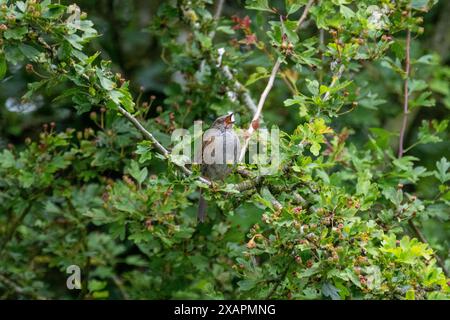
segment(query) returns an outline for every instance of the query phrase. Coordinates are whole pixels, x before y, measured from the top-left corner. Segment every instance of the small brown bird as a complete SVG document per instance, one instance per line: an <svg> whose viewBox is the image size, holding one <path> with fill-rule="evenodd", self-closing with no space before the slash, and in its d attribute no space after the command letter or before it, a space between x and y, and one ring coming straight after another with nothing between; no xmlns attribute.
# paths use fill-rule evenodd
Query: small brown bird
<svg viewBox="0 0 450 320"><path fill-rule="evenodd" d="M223 180L232 172L232 166L236 164L238 160L240 152L240 142L238 137L233 129L234 119L233 113L222 116L216 119L210 128L204 134L202 138L201 160L201 171L202 175L211 180ZM198 219L200 222L204 222L206 215L206 211L207 205L206 201L203 197L200 190L199 206L198 211Z"/></svg>

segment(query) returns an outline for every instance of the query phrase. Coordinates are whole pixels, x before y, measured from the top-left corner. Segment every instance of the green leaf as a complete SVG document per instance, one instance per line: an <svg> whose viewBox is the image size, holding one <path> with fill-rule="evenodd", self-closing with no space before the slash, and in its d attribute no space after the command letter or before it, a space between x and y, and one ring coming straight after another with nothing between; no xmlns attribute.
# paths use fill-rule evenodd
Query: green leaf
<svg viewBox="0 0 450 320"><path fill-rule="evenodd" d="M36 61L36 58L39 56L40 52L40 51L29 45L23 44L22 43L19 47L20 51L24 54L24 56L33 61Z"/></svg>
<svg viewBox="0 0 450 320"><path fill-rule="evenodd" d="M270 75L266 69L264 68L258 67L257 70L257 72L250 75L246 83L245 82L245 86L248 86L256 82L261 79L268 78Z"/></svg>
<svg viewBox="0 0 450 320"><path fill-rule="evenodd" d="M143 183L146 178L148 174L148 170L146 167L142 169L139 168L139 166L138 162L132 160L131 165L128 169L128 170L130 174L139 184L140 185Z"/></svg>
<svg viewBox="0 0 450 320"><path fill-rule="evenodd" d="M92 280L91 279L88 283L88 290L91 292L103 290L107 286L107 282L105 281L94 280L96 279Z"/></svg>
<svg viewBox="0 0 450 320"><path fill-rule="evenodd" d="M450 164L445 157L442 157L441 160L436 162L436 165L437 171L434 171L434 173L437 179L443 184L449 180L450 180L450 171L448 174L447 172L450 167Z"/></svg>
<svg viewBox="0 0 450 320"><path fill-rule="evenodd" d="M344 5L341 5L340 8L340 13L345 17L343 18L349 19L353 18L355 15L355 13L348 7Z"/></svg>
<svg viewBox="0 0 450 320"><path fill-rule="evenodd" d="M255 280L242 280L238 282L239 287L241 291L248 291L252 289L257 285L257 281Z"/></svg>
<svg viewBox="0 0 450 320"><path fill-rule="evenodd" d="M66 10L66 6L58 4L51 4L47 6L47 11L46 9L43 13L43 17L46 18L52 19L57 19L61 17L65 12Z"/></svg>
<svg viewBox="0 0 450 320"><path fill-rule="evenodd" d="M268 2L268 0L247 0L246 3L246 8L249 9L262 11L273 12L273 10L269 7Z"/></svg>
<svg viewBox="0 0 450 320"><path fill-rule="evenodd" d="M314 80L306 79L307 87L311 94L313 94L315 96L319 95L319 84L317 80Z"/></svg>
<svg viewBox="0 0 450 320"><path fill-rule="evenodd" d="M117 106L119 106L121 103L121 98L123 98L123 94L120 91L116 90L111 90L109 93L109 97L113 103Z"/></svg>
<svg viewBox="0 0 450 320"><path fill-rule="evenodd" d="M405 297L406 300L415 300L415 293L414 289L411 289L407 291Z"/></svg>
<svg viewBox="0 0 450 320"><path fill-rule="evenodd" d="M320 144L316 142L312 142L310 149L310 151L314 156L318 156L320 152L321 146Z"/></svg>
<svg viewBox="0 0 450 320"><path fill-rule="evenodd" d="M79 36L76 34L72 34L65 36L65 38L75 49L79 50L83 50L83 44L82 46L83 40L80 36Z"/></svg>
<svg viewBox="0 0 450 320"><path fill-rule="evenodd" d="M0 80L1 80L5 77L7 70L7 66L6 59L4 54L0 53Z"/></svg>
<svg viewBox="0 0 450 320"><path fill-rule="evenodd" d="M96 68L96 73L99 79L101 85L105 90L110 91L116 87L116 84L105 76L103 72L104 71L99 68ZM121 103L118 100L117 104Z"/></svg>
<svg viewBox="0 0 450 320"><path fill-rule="evenodd" d="M22 40L22 39L28 32L28 28L23 26L24 27L13 28L9 29L4 32L4 38L10 40L8 39L18 40Z"/></svg>
<svg viewBox="0 0 450 320"><path fill-rule="evenodd" d="M200 43L203 49L210 49L212 46L212 40L210 36L209 38L209 35L204 34L200 32L195 32L195 35L197 39Z"/></svg>
<svg viewBox="0 0 450 320"><path fill-rule="evenodd" d="M426 7L430 1L428 0L412 0L411 5L413 9L420 10Z"/></svg>
<svg viewBox="0 0 450 320"><path fill-rule="evenodd" d="M287 15L290 15L298 11L301 7L307 3L307 0L286 0L285 3L286 8L287 12Z"/></svg>
<svg viewBox="0 0 450 320"><path fill-rule="evenodd" d="M0 166L3 168L11 168L15 166L16 161L14 156L11 152L11 151L5 149L0 155Z"/></svg>
<svg viewBox="0 0 450 320"><path fill-rule="evenodd" d="M333 300L340 300L339 290L333 285L331 283L327 282L324 282L322 286L322 292L324 296L329 297Z"/></svg>
<svg viewBox="0 0 450 320"><path fill-rule="evenodd" d="M25 13L25 12L27 8L26 4L24 3L26 2L21 1L17 1L16 4L17 8L22 12Z"/></svg>
<svg viewBox="0 0 450 320"><path fill-rule="evenodd" d="M147 161L152 159L152 146L151 142L147 141L142 141L144 142L140 142L137 147L136 154L140 155L139 159L139 163L141 163L141 164Z"/></svg>
<svg viewBox="0 0 450 320"><path fill-rule="evenodd" d="M220 32L230 35L235 34L235 30L234 30L229 26L221 26L217 28L217 31Z"/></svg>

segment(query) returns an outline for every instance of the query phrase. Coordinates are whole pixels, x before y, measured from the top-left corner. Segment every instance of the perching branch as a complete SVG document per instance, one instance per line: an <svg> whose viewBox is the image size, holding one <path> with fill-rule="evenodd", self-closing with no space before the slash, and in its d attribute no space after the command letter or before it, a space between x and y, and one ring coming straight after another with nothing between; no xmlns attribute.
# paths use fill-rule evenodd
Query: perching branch
<svg viewBox="0 0 450 320"><path fill-rule="evenodd" d="M122 107L118 107L119 112L129 120L144 136L146 138L151 141L153 145L161 155L162 154L167 160L170 156L170 152L163 146L161 144L148 130L144 128L142 124L132 115ZM182 172L189 176L193 174L191 170L182 165L175 164L180 168ZM208 185L211 185L211 182L209 180L199 176L199 181Z"/></svg>
<svg viewBox="0 0 450 320"><path fill-rule="evenodd" d="M409 90L408 85L409 87L410 64L410 48L411 36L411 32L408 28L406 39L406 53L405 70L404 93L403 117L402 126L400 132L399 143L398 158L402 158L404 151L404 141L407 124L408 120L409 106Z"/></svg>

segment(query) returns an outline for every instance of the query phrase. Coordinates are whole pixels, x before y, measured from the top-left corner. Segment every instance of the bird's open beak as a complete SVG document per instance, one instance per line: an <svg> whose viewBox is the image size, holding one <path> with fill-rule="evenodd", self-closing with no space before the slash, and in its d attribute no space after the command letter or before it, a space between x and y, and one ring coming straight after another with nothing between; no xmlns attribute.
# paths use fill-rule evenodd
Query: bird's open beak
<svg viewBox="0 0 450 320"><path fill-rule="evenodd" d="M225 119L225 124L227 125L234 124L235 120L234 113L230 113Z"/></svg>

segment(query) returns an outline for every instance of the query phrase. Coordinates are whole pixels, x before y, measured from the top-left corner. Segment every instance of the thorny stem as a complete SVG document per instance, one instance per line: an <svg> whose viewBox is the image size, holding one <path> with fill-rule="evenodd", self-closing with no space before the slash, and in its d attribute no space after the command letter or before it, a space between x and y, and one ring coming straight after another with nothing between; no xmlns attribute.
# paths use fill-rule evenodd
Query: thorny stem
<svg viewBox="0 0 450 320"><path fill-rule="evenodd" d="M404 141L407 124L408 119L409 107L409 90L408 85L409 87L410 64L410 53L411 31L407 29L406 44L406 53L405 70L404 93L403 116L402 126L400 132L398 158L402 158L404 151Z"/></svg>
<svg viewBox="0 0 450 320"><path fill-rule="evenodd" d="M400 130L398 158L402 158L404 152L404 142L405 134L407 126L409 110L409 87L410 65L410 54L411 36L411 32L408 28L406 36L406 47L405 68L405 72L404 89L403 93L404 97L403 110L403 117L402 126ZM411 218L408 222L410 226L413 230L418 238L424 243L429 244L427 240L420 230L414 223ZM434 255L438 264L443 270L444 274L449 278L449 274L447 271L444 263L442 259L441 259L436 252Z"/></svg>

